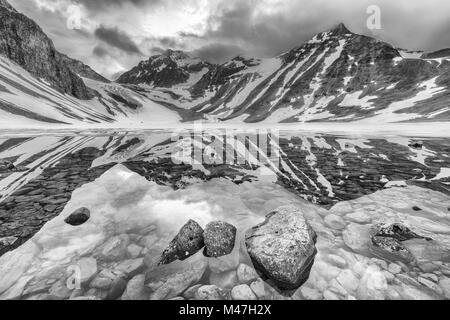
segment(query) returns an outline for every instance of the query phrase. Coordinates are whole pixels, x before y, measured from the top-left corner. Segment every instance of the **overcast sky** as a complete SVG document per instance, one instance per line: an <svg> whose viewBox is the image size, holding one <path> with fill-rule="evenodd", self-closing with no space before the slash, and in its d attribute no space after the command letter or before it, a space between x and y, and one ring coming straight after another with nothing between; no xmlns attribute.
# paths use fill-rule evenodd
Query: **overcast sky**
<svg viewBox="0 0 450 320"><path fill-rule="evenodd" d="M373 36L402 48L432 50L450 47L450 0L237 0L8 0L14 7L36 21L52 39L59 50L90 65L97 71L110 78L130 68L149 56L169 48L189 51L212 62L220 62L240 54L262 57L272 57L301 44L317 33L327 30L341 21L353 32ZM366 11L369 5L377 5L381 10L381 30L368 30L366 22L369 16Z"/></svg>

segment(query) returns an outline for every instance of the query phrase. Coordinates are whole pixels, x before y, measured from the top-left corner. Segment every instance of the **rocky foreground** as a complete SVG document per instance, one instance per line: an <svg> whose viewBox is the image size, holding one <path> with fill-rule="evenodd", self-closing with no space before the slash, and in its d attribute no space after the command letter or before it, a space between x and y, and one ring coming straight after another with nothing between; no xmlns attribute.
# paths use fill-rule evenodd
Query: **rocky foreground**
<svg viewBox="0 0 450 320"><path fill-rule="evenodd" d="M148 181L118 164L96 180L78 189L62 213L43 227L30 241L0 258L0 298L9 299L254 299L450 299L450 198L442 193L414 186L390 188L358 199L340 203L328 210L306 203L276 185L260 183L256 186L248 182L239 185L223 180L217 180L175 191ZM280 288L255 264L245 240L245 233L265 220L264 216L284 204L289 204L298 210L297 218L304 219L313 231L317 236L315 246L317 253L305 281L298 282L295 290ZM224 220L238 228L232 253L210 258L201 250L182 261L176 260L167 264L159 264L162 254L189 218L197 221L203 230L212 221ZM228 195L241 194L231 204ZM285 218L292 211L277 210ZM82 205L90 212L88 216L84 210L76 212Z"/></svg>

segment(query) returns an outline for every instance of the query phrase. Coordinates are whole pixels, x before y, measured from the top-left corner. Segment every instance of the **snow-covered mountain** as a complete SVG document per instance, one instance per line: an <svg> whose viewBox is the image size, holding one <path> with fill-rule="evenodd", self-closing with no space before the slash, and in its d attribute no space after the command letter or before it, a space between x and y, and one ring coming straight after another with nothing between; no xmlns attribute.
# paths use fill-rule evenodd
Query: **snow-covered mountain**
<svg viewBox="0 0 450 320"><path fill-rule="evenodd" d="M429 54L399 50L388 44L369 37L352 33L341 23L333 30L321 33L303 45L272 59L247 59L239 57L221 65L209 65L209 70L198 80L199 72L183 73L187 81L180 83L179 77L170 85L158 86L159 80L153 64L143 63L118 80L122 83L130 84L150 98L161 103L174 105L204 113L206 118L224 121L233 119L248 122L261 122L357 121L364 120L390 122L416 120L424 121L450 120L449 83L450 57L439 53ZM174 75L183 69L174 69L168 64L156 66L157 70L170 69ZM151 81L139 78L136 73L153 75ZM160 60L160 57L152 57L150 61Z"/></svg>
<svg viewBox="0 0 450 320"><path fill-rule="evenodd" d="M102 127L141 127L175 125L180 122L200 119L212 122L252 123L325 122L351 122L450 121L450 58L448 49L430 53L406 51L369 37L352 33L342 24L331 30L317 35L304 44L274 58L262 59L240 56L220 65L212 64L181 51L170 50L141 62L114 82L109 81L84 64L58 52L51 41L37 24L12 8L6 0L0 0L0 124L2 128L51 126Z"/></svg>

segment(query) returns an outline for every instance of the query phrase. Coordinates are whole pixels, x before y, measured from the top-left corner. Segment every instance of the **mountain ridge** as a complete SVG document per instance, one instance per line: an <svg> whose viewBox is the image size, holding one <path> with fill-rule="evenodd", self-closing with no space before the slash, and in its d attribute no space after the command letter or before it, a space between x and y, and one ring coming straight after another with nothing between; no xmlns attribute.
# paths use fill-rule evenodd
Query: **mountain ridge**
<svg viewBox="0 0 450 320"><path fill-rule="evenodd" d="M163 89L157 86L158 79L140 82L136 76L132 82L123 77L119 82L125 85L145 87L147 96L153 98L156 102L183 106L189 109L205 113L205 118L220 121L238 119L248 122L272 121L281 122L336 121L362 120L366 118L383 118L382 110L387 109L389 114L398 121L429 121L436 114L445 119L449 119L450 113L448 106L448 73L450 66L448 61L404 57L402 52L389 44L370 37L353 33L342 23L327 31L319 33L306 43L272 59L262 59L252 58L252 64L238 63L232 60L219 65L209 64L208 69L200 78L191 73L188 81L183 82L178 79L175 84L165 85ZM415 97L424 85L429 92L429 96L423 95L423 99L415 101ZM152 66L143 63L139 72L156 74L144 68ZM394 103L404 101L404 109ZM127 77L133 78L133 69L127 73ZM242 91L246 92L246 96L237 97ZM419 101L430 101L427 106ZM171 71L176 74L177 70L172 67ZM439 99L435 99L434 94L439 94ZM409 112L401 113L402 108ZM151 59L159 59L156 55ZM197 81L192 84L192 78Z"/></svg>
<svg viewBox="0 0 450 320"><path fill-rule="evenodd" d="M37 24L12 8L6 0L0 0L0 35L0 118L0 122L8 124L12 122L25 123L29 120L38 125L48 123L75 126L117 125L128 126L150 126L155 123L176 123L197 120L212 122L255 123L354 122L383 122L450 121L450 57L445 49L429 54L398 49L387 43L370 37L353 33L343 23L318 34L303 44L273 58L260 58L237 56L221 64L213 64L179 50L168 50L158 55L151 56L120 76L116 82L111 82L80 61L71 58L57 51L52 42Z"/></svg>

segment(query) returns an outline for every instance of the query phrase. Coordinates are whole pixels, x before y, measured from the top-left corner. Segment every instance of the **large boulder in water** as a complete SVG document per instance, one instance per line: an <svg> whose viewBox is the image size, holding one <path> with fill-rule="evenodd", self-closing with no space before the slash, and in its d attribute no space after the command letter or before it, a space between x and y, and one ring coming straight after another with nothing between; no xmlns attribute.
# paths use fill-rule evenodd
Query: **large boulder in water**
<svg viewBox="0 0 450 320"><path fill-rule="evenodd" d="M215 221L210 223L205 227L204 238L205 246L204 255L208 257L219 257L231 254L235 245L236 234L237 230L234 226L228 223L221 221Z"/></svg>
<svg viewBox="0 0 450 320"><path fill-rule="evenodd" d="M161 265L168 264L176 260L180 260L182 261L195 254L204 247L204 239L203 237L204 231L198 223L190 219L180 230L179 232L171 242L167 248L163 252L159 264Z"/></svg>
<svg viewBox="0 0 450 320"><path fill-rule="evenodd" d="M269 279L282 290L289 290L296 289L306 282L309 276L317 251L315 245L317 236L304 217L299 208L292 206L285 206L277 209L266 216L266 220L262 223L252 228L246 232L245 239L247 250L258 272Z"/></svg>

